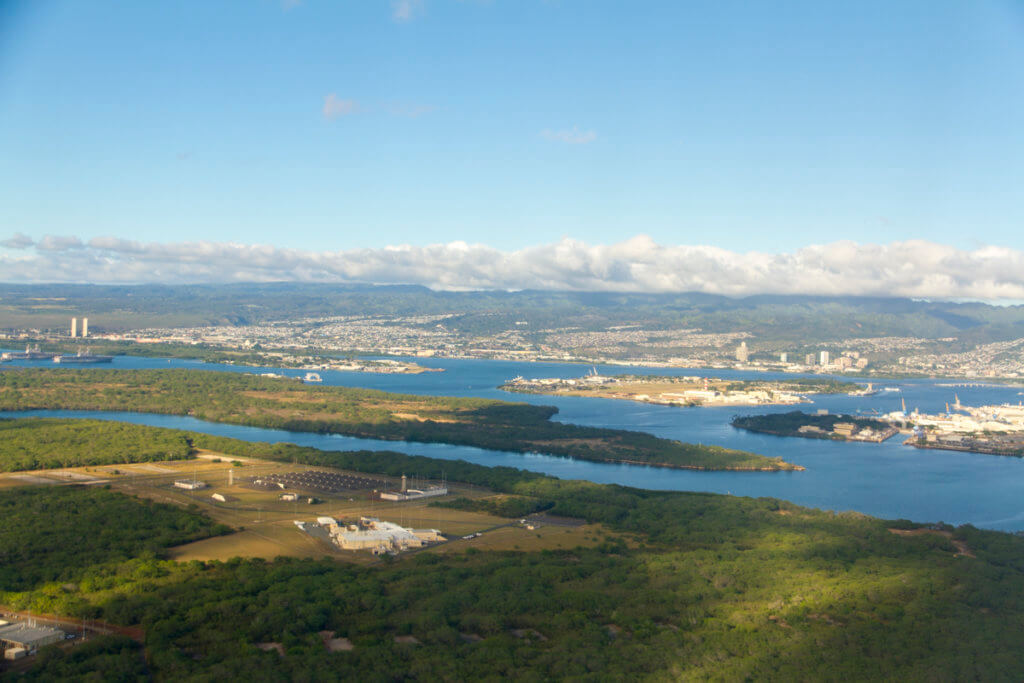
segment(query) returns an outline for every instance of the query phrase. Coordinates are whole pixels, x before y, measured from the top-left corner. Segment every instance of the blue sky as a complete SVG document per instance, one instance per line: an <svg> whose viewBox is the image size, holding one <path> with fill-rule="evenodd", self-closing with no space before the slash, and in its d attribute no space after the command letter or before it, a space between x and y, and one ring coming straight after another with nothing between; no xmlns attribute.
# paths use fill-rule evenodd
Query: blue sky
<svg viewBox="0 0 1024 683"><path fill-rule="evenodd" d="M607 2L599 0L335 0L215 2L55 2L0 2L0 238L20 232L36 241L48 234L90 239L105 236L148 242L231 241L305 250L340 250L467 241L510 252L567 238L608 246L641 234L662 245L709 245L732 251L786 252L843 239L875 244L920 238L966 250L989 244L1024 249L1024 5L1017 0L805 2Z"/></svg>

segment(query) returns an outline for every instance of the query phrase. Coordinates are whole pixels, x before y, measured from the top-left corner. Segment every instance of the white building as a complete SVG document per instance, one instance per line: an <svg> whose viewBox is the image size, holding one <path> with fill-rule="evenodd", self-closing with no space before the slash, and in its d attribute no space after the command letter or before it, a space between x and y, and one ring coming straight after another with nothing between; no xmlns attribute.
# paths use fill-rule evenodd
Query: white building
<svg viewBox="0 0 1024 683"><path fill-rule="evenodd" d="M206 483L198 480L190 479L184 479L173 482L175 487L187 490L199 490L207 487Z"/></svg>
<svg viewBox="0 0 1024 683"><path fill-rule="evenodd" d="M390 552L422 547L427 543L446 540L437 529L420 529L404 528L399 525L374 518L362 517L358 525L335 525L329 529L333 541L343 549L356 550L371 550L375 552Z"/></svg>
<svg viewBox="0 0 1024 683"><path fill-rule="evenodd" d="M821 351L819 357L819 365L828 365L830 362L830 353L827 351Z"/></svg>
<svg viewBox="0 0 1024 683"><path fill-rule="evenodd" d="M408 489L401 492L383 492L379 495L382 500L401 501L448 495L448 491L447 487L436 486L423 489Z"/></svg>

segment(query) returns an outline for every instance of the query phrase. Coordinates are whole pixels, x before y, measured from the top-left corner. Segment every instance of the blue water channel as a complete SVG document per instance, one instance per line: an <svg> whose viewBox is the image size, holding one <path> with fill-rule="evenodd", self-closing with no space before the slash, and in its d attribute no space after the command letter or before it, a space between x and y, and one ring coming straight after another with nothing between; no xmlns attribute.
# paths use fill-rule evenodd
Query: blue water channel
<svg viewBox="0 0 1024 683"><path fill-rule="evenodd" d="M209 423L186 417L147 414L34 411L32 415L94 417L197 431L251 441L295 443L327 450L384 449L445 459L461 459L488 466L503 465L547 473L561 478L620 484L648 489L704 491L749 496L771 496L822 509L853 510L881 517L944 522L1013 531L1024 530L1024 460L1011 457L917 449L902 445L900 436L881 444L844 443L753 434L729 426L732 415L790 410L779 406L747 408L678 408L596 398L540 396L504 393L496 387L510 377L579 377L590 368L572 364L442 359L416 359L420 364L445 370L416 375L321 371L325 385L361 387L406 393L480 397L558 406L557 420L577 424L643 431L665 438L720 445L775 456L806 467L806 471L769 473L703 472L595 463L542 455L528 455L441 444L407 443ZM814 404L801 406L804 410L828 409L832 412L887 411L899 409L901 399L925 412L938 412L957 395L966 405L1019 403L1021 388L991 385L943 386L957 381L905 380L875 383L901 390L868 397L830 396L814 397ZM711 369L624 368L617 366L597 366L602 375L622 373L692 375L746 379L788 378L794 375ZM106 368L179 368L260 373L272 370L180 360L116 357ZM275 373L301 377L305 371L279 368ZM4 366L49 365L17 361ZM0 413L9 418L27 413Z"/></svg>

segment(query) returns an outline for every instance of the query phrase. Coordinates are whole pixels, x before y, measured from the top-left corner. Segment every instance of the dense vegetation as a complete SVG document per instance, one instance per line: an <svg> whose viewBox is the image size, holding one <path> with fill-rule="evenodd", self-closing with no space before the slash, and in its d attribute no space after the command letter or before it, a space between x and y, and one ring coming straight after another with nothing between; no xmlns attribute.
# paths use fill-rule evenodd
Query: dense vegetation
<svg viewBox="0 0 1024 683"><path fill-rule="evenodd" d="M842 439L843 437L829 435L836 423L853 423L858 429L869 428L876 431L883 431L892 427L889 423L875 419L842 414L811 415L798 410L784 413L776 413L746 416L735 416L731 422L732 426L750 431L783 436L797 436L811 438L827 438ZM798 431L801 426L815 426L826 434Z"/></svg>
<svg viewBox="0 0 1024 683"><path fill-rule="evenodd" d="M78 579L85 566L123 562L132 558L159 554L164 548L228 532L228 528L194 512L144 499L135 498L93 486L44 486L40 487L0 489L0 591L22 590L41 583Z"/></svg>
<svg viewBox="0 0 1024 683"><path fill-rule="evenodd" d="M96 637L85 642L77 643L73 649L44 648L39 654L31 669L15 678L21 681L57 681L76 680L100 683L111 681L141 681L149 679L149 671L144 659L141 644L125 636L113 635Z"/></svg>
<svg viewBox="0 0 1024 683"><path fill-rule="evenodd" d="M549 478L508 469L500 486L515 498L551 501L553 513L577 516L605 525L598 546L567 551L482 553L471 549L460 555L421 553L369 568L328 561L286 559L174 564L140 550L136 559L113 558L69 542L54 581L36 575L22 562L4 584L25 586L24 592L0 594L0 601L19 608L71 614L142 627L149 673L157 679L253 680L579 679L890 679L894 680L1019 679L1024 672L1024 653L1016 640L1024 621L1024 538L967 528L940 527L977 557L958 556L951 539L927 529L915 536L895 536L888 527L911 529L917 525L805 509L776 500L646 491ZM42 678L75 677L100 666L113 675L137 676L142 670L138 651L121 639L102 639L89 651L45 655L35 673ZM105 522L87 515L97 501L83 497L115 493L80 488L19 490L17 508L27 508L34 496L57 504L38 516L49 527L74 527L83 535L96 533ZM282 459L307 454L310 460L347 464L357 456L236 441L239 455L273 451ZM484 479L485 467L383 453L379 462L410 470L418 464ZM348 638L354 650L328 653L320 633ZM129 545L118 525L110 525L117 544ZM44 566L56 565L54 556L36 550ZM23 540L1 537L4 553ZM395 642L395 636L413 636L419 644ZM257 647L279 643L284 655Z"/></svg>
<svg viewBox="0 0 1024 683"><path fill-rule="evenodd" d="M106 370L20 369L0 372L0 410L56 409L122 411L191 415L204 420L308 432L334 433L367 438L447 443L521 452L540 452L602 462L623 462L706 469L792 469L780 459L715 446L688 444L636 432L579 426L550 421L557 408L479 399L401 395L363 389L303 385L297 382L251 375L190 370Z"/></svg>
<svg viewBox="0 0 1024 683"><path fill-rule="evenodd" d="M442 500L431 503L430 506L446 507L456 509L482 512L502 517L513 518L520 518L531 514L548 510L555 505L556 501L543 499L531 496L504 495L470 499L463 497Z"/></svg>
<svg viewBox="0 0 1024 683"><path fill-rule="evenodd" d="M192 454L192 447L184 434L146 426L95 420L24 419L14 420L0 418L0 472L186 459Z"/></svg>
<svg viewBox="0 0 1024 683"><path fill-rule="evenodd" d="M861 385L854 382L825 378L793 378L784 380L762 381L740 381L731 383L725 388L730 391L747 391L760 388L764 389L797 392L811 392L821 394L844 394L863 389Z"/></svg>

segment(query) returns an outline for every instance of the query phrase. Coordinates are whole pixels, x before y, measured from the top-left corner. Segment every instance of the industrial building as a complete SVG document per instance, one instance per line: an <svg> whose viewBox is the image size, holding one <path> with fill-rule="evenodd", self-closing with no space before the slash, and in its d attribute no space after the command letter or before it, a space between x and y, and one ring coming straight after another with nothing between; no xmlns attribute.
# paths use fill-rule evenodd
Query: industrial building
<svg viewBox="0 0 1024 683"><path fill-rule="evenodd" d="M379 494L380 500L401 501L413 500L432 497L443 496L448 494L448 488L443 483L439 486L430 486L419 488L409 488L407 476L403 474L401 480L401 488L399 492L391 491L384 491Z"/></svg>
<svg viewBox="0 0 1024 683"><path fill-rule="evenodd" d="M370 550L376 553L394 552L423 547L429 543L446 540L438 529L417 529L405 528L397 524L369 517L361 517L358 524L344 525L329 517L320 517L317 522L327 530L333 542L344 550Z"/></svg>
<svg viewBox="0 0 1024 683"><path fill-rule="evenodd" d="M19 649L30 652L44 646L63 641L65 637L64 632L58 629L44 626L34 626L23 622L0 626L0 647L6 651Z"/></svg>
<svg viewBox="0 0 1024 683"><path fill-rule="evenodd" d="M447 495L449 490L444 487L431 487L426 489L409 489L404 492L384 492L380 494L380 499L394 501L403 501Z"/></svg>
<svg viewBox="0 0 1024 683"><path fill-rule="evenodd" d="M183 479L174 481L174 487L189 490L198 490L208 487L205 482L194 479Z"/></svg>

